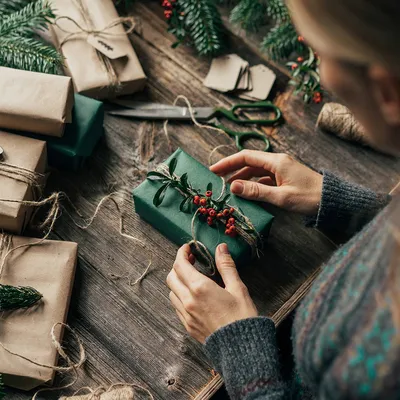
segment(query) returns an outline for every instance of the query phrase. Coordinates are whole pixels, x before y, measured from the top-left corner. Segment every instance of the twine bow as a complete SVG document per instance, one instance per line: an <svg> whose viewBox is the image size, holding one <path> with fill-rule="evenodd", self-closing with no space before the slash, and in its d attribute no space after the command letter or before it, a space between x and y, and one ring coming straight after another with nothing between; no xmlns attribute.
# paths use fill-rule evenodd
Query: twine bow
<svg viewBox="0 0 400 400"><path fill-rule="evenodd" d="M132 17L120 17L112 21L107 25L100 29L96 28L90 16L89 11L82 0L70 0L75 4L85 25L83 26L69 16L63 16L57 17L54 23L61 31L67 34L63 40L59 44L60 50L65 43L82 35L86 35L86 39L90 35L96 35L101 34L111 36L113 37L124 36L134 31L135 27L135 19ZM110 89L117 90L121 84L119 80L118 75L110 59L105 55L96 49L96 53L107 74ZM70 20L78 29L78 31L70 31L58 23L61 20ZM111 32L109 30L119 25L128 25L129 28L120 33Z"/></svg>

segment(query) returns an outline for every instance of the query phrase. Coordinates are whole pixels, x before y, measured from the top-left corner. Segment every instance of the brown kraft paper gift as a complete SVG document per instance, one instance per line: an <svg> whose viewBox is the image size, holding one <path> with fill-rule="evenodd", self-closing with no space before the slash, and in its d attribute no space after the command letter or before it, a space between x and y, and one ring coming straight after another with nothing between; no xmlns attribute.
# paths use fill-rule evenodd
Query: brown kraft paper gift
<svg viewBox="0 0 400 400"><path fill-rule="evenodd" d="M61 50L65 58L65 73L72 77L76 92L95 98L101 99L134 93L144 87L146 77L122 24L115 23L119 17L112 0L53 0L52 5L57 11L58 18L56 24L51 26L52 35L55 42ZM90 33L96 30L96 34Z"/></svg>
<svg viewBox="0 0 400 400"><path fill-rule="evenodd" d="M29 309L4 313L0 327L0 342L9 350L38 363L46 365L57 365L58 359L58 354L52 343L50 333L54 324L66 321L74 278L77 258L77 244L70 242L54 241L46 240L42 244L30 247L21 248L12 253L7 260L0 279L0 283L16 286L31 286L40 292L43 296L42 300L35 306ZM40 367L7 352L0 346L0 373L3 374L4 383L9 386L24 390L30 390L42 384L52 384L55 373L51 368ZM12 248L23 244L37 242L38 239L18 237L14 236L12 240ZM62 342L63 330L57 327L55 331L57 341Z"/></svg>
<svg viewBox="0 0 400 400"><path fill-rule="evenodd" d="M46 142L0 131L0 146L4 151L4 163L19 167L42 174L46 171L47 165L47 161ZM17 203L5 202L0 202L0 231L4 231L19 234L23 231L30 219L34 208ZM1 165L0 161L0 199L22 201L29 201L34 200L34 190L28 183L22 182L12 177L2 174Z"/></svg>
<svg viewBox="0 0 400 400"><path fill-rule="evenodd" d="M73 97L73 88L71 78L63 76L53 75L13 69L4 67L0 67L0 128L31 132L52 136L61 137L63 136L66 123L70 123L72 119Z"/></svg>

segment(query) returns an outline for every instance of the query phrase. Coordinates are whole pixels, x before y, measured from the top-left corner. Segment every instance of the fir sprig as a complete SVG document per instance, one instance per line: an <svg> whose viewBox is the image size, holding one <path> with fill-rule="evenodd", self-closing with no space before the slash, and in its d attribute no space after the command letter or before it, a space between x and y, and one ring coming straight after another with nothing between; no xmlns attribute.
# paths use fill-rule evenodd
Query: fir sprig
<svg viewBox="0 0 400 400"><path fill-rule="evenodd" d="M0 284L0 312L5 311L14 310L24 308L28 308L36 304L41 300L42 296L36 289L29 287L17 287L6 285Z"/></svg>
<svg viewBox="0 0 400 400"><path fill-rule="evenodd" d="M260 27L266 23L267 12L267 8L263 1L257 0L242 0L235 6L231 12L230 17L230 21L233 23L238 24L244 29L248 31L257 31Z"/></svg>
<svg viewBox="0 0 400 400"><path fill-rule="evenodd" d="M63 59L59 52L54 48L45 44L40 41L31 38L21 37L0 37L0 65L13 68L52 74L57 74L60 67L62 65Z"/></svg>
<svg viewBox="0 0 400 400"><path fill-rule="evenodd" d="M50 4L47 0L15 0L8 11L9 1L4 0L0 0L0 66L39 72L56 74L61 68L63 62L63 58L55 48L43 42L41 39L37 38L36 31L44 28L48 22L52 21L54 17Z"/></svg>

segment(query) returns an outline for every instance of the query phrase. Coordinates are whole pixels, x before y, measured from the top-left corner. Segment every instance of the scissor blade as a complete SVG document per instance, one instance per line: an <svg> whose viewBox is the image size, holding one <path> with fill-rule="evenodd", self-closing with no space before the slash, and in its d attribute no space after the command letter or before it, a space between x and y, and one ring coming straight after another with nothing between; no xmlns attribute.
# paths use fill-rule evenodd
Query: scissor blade
<svg viewBox="0 0 400 400"><path fill-rule="evenodd" d="M114 115L140 119L161 120L169 119L172 120L189 121L192 119L190 115L189 109L185 107L180 107L168 106L171 108L134 108L117 110L113 111L109 111L109 114ZM200 121L207 121L214 113L214 108L194 108L193 110L196 119Z"/></svg>
<svg viewBox="0 0 400 400"><path fill-rule="evenodd" d="M173 108L173 109L177 108L176 106L165 104L160 103L144 102L140 102L132 100L115 99L111 103L116 104L127 108L136 109L169 109Z"/></svg>

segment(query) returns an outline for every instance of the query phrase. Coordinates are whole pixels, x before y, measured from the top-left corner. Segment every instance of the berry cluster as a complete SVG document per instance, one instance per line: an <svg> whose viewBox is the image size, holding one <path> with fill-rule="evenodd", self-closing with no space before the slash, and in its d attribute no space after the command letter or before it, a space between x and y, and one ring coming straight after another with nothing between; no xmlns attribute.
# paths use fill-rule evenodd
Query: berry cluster
<svg viewBox="0 0 400 400"><path fill-rule="evenodd" d="M162 6L165 10L164 11L164 15L166 19L170 19L172 17L173 11L173 7L174 7L173 3L176 3L176 0L163 0L162 2Z"/></svg>
<svg viewBox="0 0 400 400"><path fill-rule="evenodd" d="M235 209L231 207L227 207L219 211L212 203L211 198L213 192L209 190L205 193L205 197L201 197L198 195L193 196L193 203L199 207L199 217L206 218L207 223L209 226L213 226L217 220L218 221L225 224L226 227L225 234L231 237L235 237L237 234L236 226L235 225L236 221L233 215L235 211Z"/></svg>

